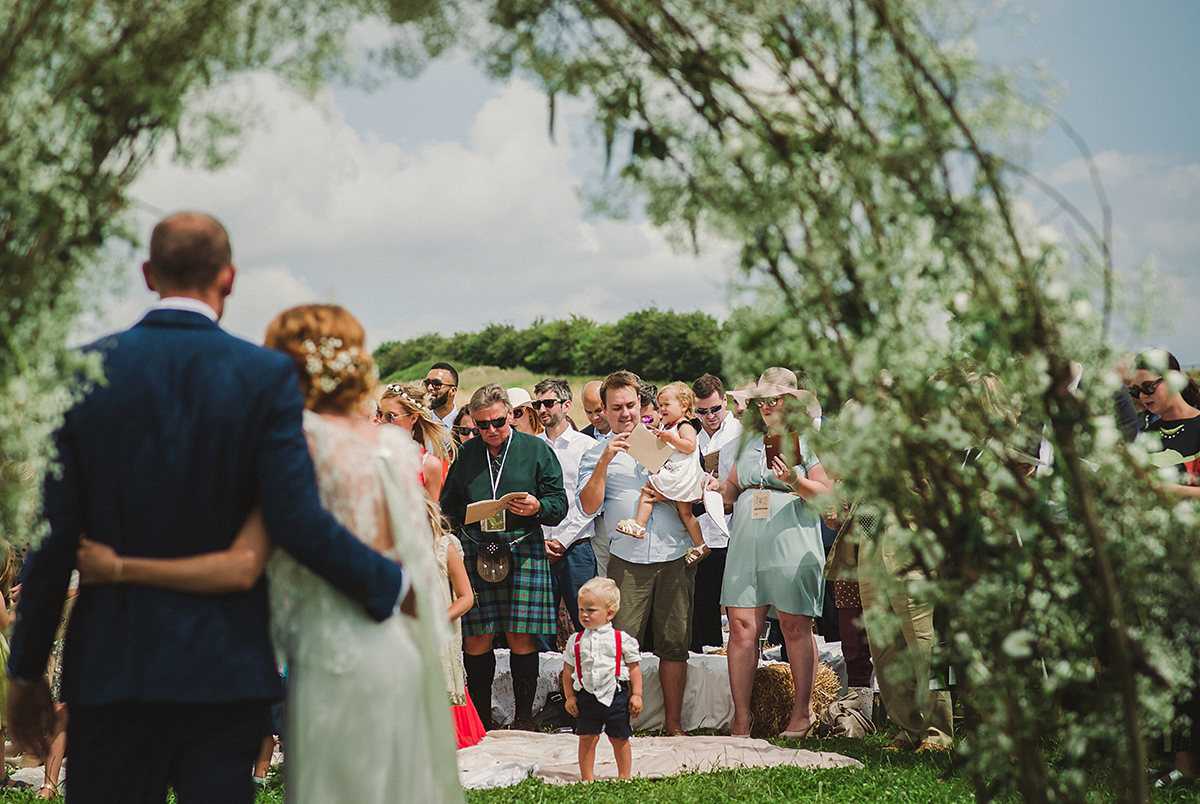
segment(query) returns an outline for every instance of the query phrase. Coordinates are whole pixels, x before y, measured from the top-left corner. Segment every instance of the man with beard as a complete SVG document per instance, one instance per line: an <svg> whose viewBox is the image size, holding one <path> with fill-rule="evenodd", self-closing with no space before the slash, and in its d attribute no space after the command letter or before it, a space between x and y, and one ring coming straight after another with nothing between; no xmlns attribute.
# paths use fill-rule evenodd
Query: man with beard
<svg viewBox="0 0 1200 804"><path fill-rule="evenodd" d="M545 430L537 436L549 444L561 464L569 512L558 526L542 526L546 552L549 561L554 597L554 609L557 613L560 600L565 605L574 631L582 631L578 615L578 589L597 574L596 559L592 548L593 518L581 512L577 498L580 461L585 451L596 445L596 441L572 428L566 416L572 404L572 392L568 382L562 379L547 378L534 385L535 399L532 404ZM553 636L541 640L542 650L558 650Z"/></svg>
<svg viewBox="0 0 1200 804"><path fill-rule="evenodd" d="M423 383L426 390L429 407L450 433L459 409L454 403L459 381L458 373L454 367L444 362L437 362L431 367Z"/></svg>

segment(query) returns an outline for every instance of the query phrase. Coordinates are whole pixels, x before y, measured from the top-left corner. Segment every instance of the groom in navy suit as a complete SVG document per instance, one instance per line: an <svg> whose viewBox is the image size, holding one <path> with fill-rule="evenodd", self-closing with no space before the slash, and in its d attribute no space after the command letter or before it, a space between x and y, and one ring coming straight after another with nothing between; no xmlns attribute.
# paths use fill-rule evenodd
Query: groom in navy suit
<svg viewBox="0 0 1200 804"><path fill-rule="evenodd" d="M44 675L81 533L129 556L178 557L226 549L255 505L259 505L273 541L360 605L377 621L391 616L408 583L400 567L360 542L322 508L301 423L303 402L291 359L228 335L217 324L235 277L227 233L215 219L199 213L178 213L155 226L143 275L161 300L136 326L87 347L103 359L105 377L67 415L57 438L60 471L46 478L44 507L51 531L25 566L9 665L8 719L14 743L42 756L48 748L53 709ZM269 639L266 582L261 577L248 592L202 595L123 584L83 587L71 617L62 661L61 698L68 706L69 797L73 802L163 802L170 786L181 802L252 802L251 768L269 726L268 707L282 692Z"/></svg>

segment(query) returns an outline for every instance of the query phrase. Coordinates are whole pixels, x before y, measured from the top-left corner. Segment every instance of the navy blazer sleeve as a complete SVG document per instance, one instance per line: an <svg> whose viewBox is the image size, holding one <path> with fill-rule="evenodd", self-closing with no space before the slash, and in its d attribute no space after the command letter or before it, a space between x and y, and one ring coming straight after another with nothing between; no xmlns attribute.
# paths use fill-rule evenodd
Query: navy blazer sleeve
<svg viewBox="0 0 1200 804"><path fill-rule="evenodd" d="M394 612L403 581L402 568L393 561L381 555L347 531L320 505L314 468L302 427L303 399L290 364L283 365L284 373L268 385L273 393L269 403L269 414L257 461L261 506L266 527L273 540L297 560L364 607L373 618L382 621Z"/></svg>

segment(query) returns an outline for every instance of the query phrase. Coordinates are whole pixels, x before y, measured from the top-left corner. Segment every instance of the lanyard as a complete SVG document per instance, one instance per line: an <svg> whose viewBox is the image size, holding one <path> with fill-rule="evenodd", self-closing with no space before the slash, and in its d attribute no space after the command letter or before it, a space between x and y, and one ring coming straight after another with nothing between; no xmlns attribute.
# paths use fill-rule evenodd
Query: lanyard
<svg viewBox="0 0 1200 804"><path fill-rule="evenodd" d="M489 478L493 494L492 499L496 499L498 487L502 474L507 455L513 441L511 432L498 468L493 475L492 464L492 457L490 453L487 454L487 465L489 472Z"/></svg>
<svg viewBox="0 0 1200 804"><path fill-rule="evenodd" d="M762 452L760 456L760 466L761 464L759 487L761 489L765 489L768 469L767 464L766 450L765 437L764 439Z"/></svg>

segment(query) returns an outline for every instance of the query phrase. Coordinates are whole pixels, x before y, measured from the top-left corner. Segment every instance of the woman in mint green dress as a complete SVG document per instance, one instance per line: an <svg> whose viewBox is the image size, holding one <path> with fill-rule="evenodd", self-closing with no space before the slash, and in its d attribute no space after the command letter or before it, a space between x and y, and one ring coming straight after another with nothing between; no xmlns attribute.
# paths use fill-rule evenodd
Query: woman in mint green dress
<svg viewBox="0 0 1200 804"><path fill-rule="evenodd" d="M818 516L806 501L831 490L832 484L818 460L801 437L795 466L778 456L768 465L763 439L745 444L737 462L720 489L725 499L735 505L721 600L727 610L730 629L727 656L734 709L733 736L749 736L751 728L750 702L758 658L758 642L769 608L776 608L787 647L796 694L788 724L781 737L808 737L818 723L810 702L817 666L817 652L811 620L822 611L824 554ZM816 417L820 415L813 394L798 389L794 372L774 367L763 374L756 388L744 393L757 399L758 407L769 430L785 430L784 407L801 404Z"/></svg>

